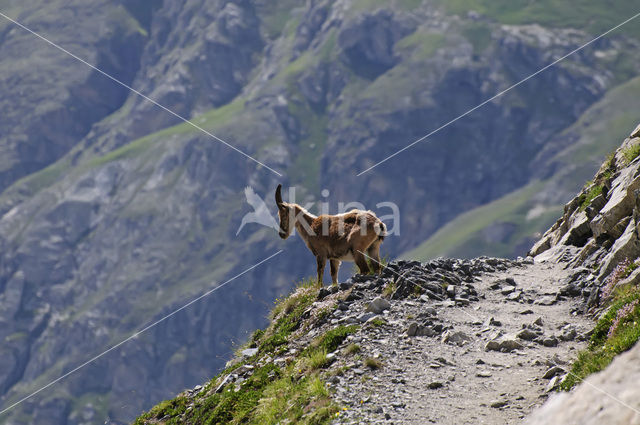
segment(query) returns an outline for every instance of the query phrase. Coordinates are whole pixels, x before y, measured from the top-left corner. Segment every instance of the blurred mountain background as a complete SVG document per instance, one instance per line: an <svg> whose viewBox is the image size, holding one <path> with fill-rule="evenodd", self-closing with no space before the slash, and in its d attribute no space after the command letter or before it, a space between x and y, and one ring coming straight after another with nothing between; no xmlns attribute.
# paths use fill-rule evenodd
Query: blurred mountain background
<svg viewBox="0 0 640 425"><path fill-rule="evenodd" d="M250 185L274 211L273 192L278 183L296 187L297 202L325 201L336 211L338 202L360 201L373 210L378 202L395 202L401 210L400 234L384 241L383 254L424 260L438 256L522 255L638 121L637 100L640 95L640 26L631 22L401 154L357 177L367 168L637 13L634 1L426 0L251 1L195 0L0 0L0 11L281 173L280 177L1 17L0 23L0 410L282 248L285 252L2 415L2 424L127 424L145 409L213 376L252 329L262 326L275 297L288 292L292 281L314 274L315 262L298 237L284 242L272 230L248 223L236 237L243 215L253 210L245 200L243 189Z"/></svg>

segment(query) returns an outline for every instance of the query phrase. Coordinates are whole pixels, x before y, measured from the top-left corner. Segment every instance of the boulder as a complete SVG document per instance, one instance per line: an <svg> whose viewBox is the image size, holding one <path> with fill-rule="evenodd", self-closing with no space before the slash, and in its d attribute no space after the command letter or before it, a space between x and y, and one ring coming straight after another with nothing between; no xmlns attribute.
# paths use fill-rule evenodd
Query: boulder
<svg viewBox="0 0 640 425"><path fill-rule="evenodd" d="M608 425L636 424L640 423L640 386L636 384L640 381L640 344L636 344L631 350L618 356L605 370L589 377L571 392L562 392L554 394L544 405L533 412L526 420L525 425L544 425L548 424L563 425L575 424L588 425L610 424ZM552 379L559 380L557 376Z"/></svg>
<svg viewBox="0 0 640 425"><path fill-rule="evenodd" d="M640 241L637 236L635 223L631 220L621 237L616 240L609 252L602 261L598 280L602 282L622 260L632 258L637 258L640 253Z"/></svg>
<svg viewBox="0 0 640 425"><path fill-rule="evenodd" d="M613 182L608 202L602 209L598 215L591 221L590 226L593 234L596 238L603 234L608 234L621 219L632 214L633 208L635 204L635 196L634 191L640 188L640 177L636 176L637 167L627 167L621 171L619 176Z"/></svg>
<svg viewBox="0 0 640 425"><path fill-rule="evenodd" d="M493 351L510 352L524 347L520 342L518 342L515 335L506 335L490 341L485 345L485 351Z"/></svg>
<svg viewBox="0 0 640 425"><path fill-rule="evenodd" d="M377 297L369 304L366 310L367 312L371 312L377 314L381 314L384 310L388 310L392 307L389 301L381 297Z"/></svg>
<svg viewBox="0 0 640 425"><path fill-rule="evenodd" d="M630 137L632 138L636 138L640 137L640 125L638 125L631 134Z"/></svg>

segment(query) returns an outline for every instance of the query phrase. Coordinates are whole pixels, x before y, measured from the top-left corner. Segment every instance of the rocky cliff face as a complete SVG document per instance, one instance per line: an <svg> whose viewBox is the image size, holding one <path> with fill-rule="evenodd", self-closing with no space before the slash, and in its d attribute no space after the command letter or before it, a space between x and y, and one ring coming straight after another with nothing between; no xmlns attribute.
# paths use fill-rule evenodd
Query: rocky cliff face
<svg viewBox="0 0 640 425"><path fill-rule="evenodd" d="M172 116L8 24L1 26L3 80L2 150L8 152L2 171L0 206L0 387L3 407L35 390L214 286L283 247L274 233L250 227L235 237L246 207L241 192L247 184L269 199L277 182L297 186L301 201L316 200L322 187L330 190L329 202L357 200L372 208L378 201L396 201L402 212L401 237L388 239L384 246L390 254L411 248L460 213L500 197L530 182L561 139L565 147L578 142L570 137L557 139L592 106L638 73L638 62L625 59L639 49L633 34L608 37L416 147L399 162L390 161L357 178L356 173L588 40L594 30L578 22L566 29L543 19L540 25L507 18L473 3L480 14L451 11L438 2L399 1L393 5L364 1L261 2L188 0L153 3L133 1L85 6L78 2L14 5L7 12L168 107L286 175L279 178ZM291 287L291 277L312 274L313 262L298 240L273 262L238 281L7 413L12 423L127 423L146 407L214 374L229 356L229 342L262 325L271 300Z"/></svg>
<svg viewBox="0 0 640 425"><path fill-rule="evenodd" d="M538 258L571 259L570 265L577 269L574 281L568 290L582 293L582 296L588 299L588 306L596 306L600 299L600 288L617 265L625 261L633 261L640 256L640 241L638 237L638 219L640 215L640 206L637 202L640 198L640 127L637 127L624 142L620 148L604 163L592 181L586 184L582 192L566 205L563 216L547 231L531 250L531 254ZM624 281L618 284L622 286L638 284L640 273L634 272Z"/></svg>
<svg viewBox="0 0 640 425"><path fill-rule="evenodd" d="M526 424L583 423L629 424L638 419L637 376L639 299L637 225L637 177L640 160L639 126L565 209L565 213L531 250L532 257L510 260L484 257L472 260L437 259L429 262L403 261L388 263L379 276L356 275L342 283L325 288L302 285L275 306L268 328L257 331L217 377L160 404L138 418L135 425L234 422L253 423L352 424L391 421L398 423L516 423L526 417ZM581 383L572 393L553 394L568 382ZM620 351L624 352L605 370L584 380L587 375L602 368ZM599 362L588 366L585 375L581 365L591 356L599 356ZM589 316L600 316L596 326Z"/></svg>

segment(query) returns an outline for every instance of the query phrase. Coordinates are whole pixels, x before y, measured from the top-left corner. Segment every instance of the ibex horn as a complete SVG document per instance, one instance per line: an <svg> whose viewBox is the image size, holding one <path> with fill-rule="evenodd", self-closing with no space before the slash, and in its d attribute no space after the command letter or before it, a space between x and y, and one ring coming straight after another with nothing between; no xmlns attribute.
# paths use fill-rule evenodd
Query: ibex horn
<svg viewBox="0 0 640 425"><path fill-rule="evenodd" d="M276 203L278 207L281 207L283 203L281 192L282 185L280 183L277 187L276 191L275 196Z"/></svg>

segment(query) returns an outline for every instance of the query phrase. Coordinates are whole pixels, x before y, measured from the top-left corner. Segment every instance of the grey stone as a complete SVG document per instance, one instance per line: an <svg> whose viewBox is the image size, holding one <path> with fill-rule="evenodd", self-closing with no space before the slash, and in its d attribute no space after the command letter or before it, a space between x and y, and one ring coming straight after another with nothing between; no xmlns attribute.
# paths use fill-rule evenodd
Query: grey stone
<svg viewBox="0 0 640 425"><path fill-rule="evenodd" d="M485 345L485 351L493 351L510 352L524 347L517 341L515 336L509 335L506 335L490 341Z"/></svg>
<svg viewBox="0 0 640 425"><path fill-rule="evenodd" d="M465 333L461 331L447 331L443 336L442 341L445 343L454 344L460 346L462 346L472 341L471 337Z"/></svg>
<svg viewBox="0 0 640 425"><path fill-rule="evenodd" d="M389 301L381 297L377 297L368 305L366 311L368 312L372 312L378 314L382 313L384 310L388 310L392 307Z"/></svg>
<svg viewBox="0 0 640 425"><path fill-rule="evenodd" d="M258 353L258 348L248 348L250 349L245 349L242 351L242 355L246 357L251 357Z"/></svg>
<svg viewBox="0 0 640 425"><path fill-rule="evenodd" d="M516 336L521 339L529 341L531 341L538 337L538 334L531 330L527 328L525 328L517 333Z"/></svg>
<svg viewBox="0 0 640 425"><path fill-rule="evenodd" d="M546 346L547 347L554 347L558 345L558 340L555 336L552 336L542 339L542 345Z"/></svg>
<svg viewBox="0 0 640 425"><path fill-rule="evenodd" d="M613 361L605 370L587 377L585 381L579 384L573 391L556 393L541 407L534 411L526 420L526 425L545 425L549 424L562 425L582 424L580 425L623 424L638 423L638 415L632 410L625 407L622 403L635 409L640 409L640 388L637 384L640 380L640 344L636 344L631 350L616 357ZM616 399L608 397L603 394L614 394ZM554 387L561 379L556 375ZM552 385L550 381L548 388Z"/></svg>
<svg viewBox="0 0 640 425"><path fill-rule="evenodd" d="M543 376L544 379L550 379L556 376L561 375L566 373L566 372L562 367L558 366L555 366L548 369Z"/></svg>
<svg viewBox="0 0 640 425"><path fill-rule="evenodd" d="M507 405L509 401L505 400L493 400L495 401L490 402L490 407L495 408L501 408Z"/></svg>

